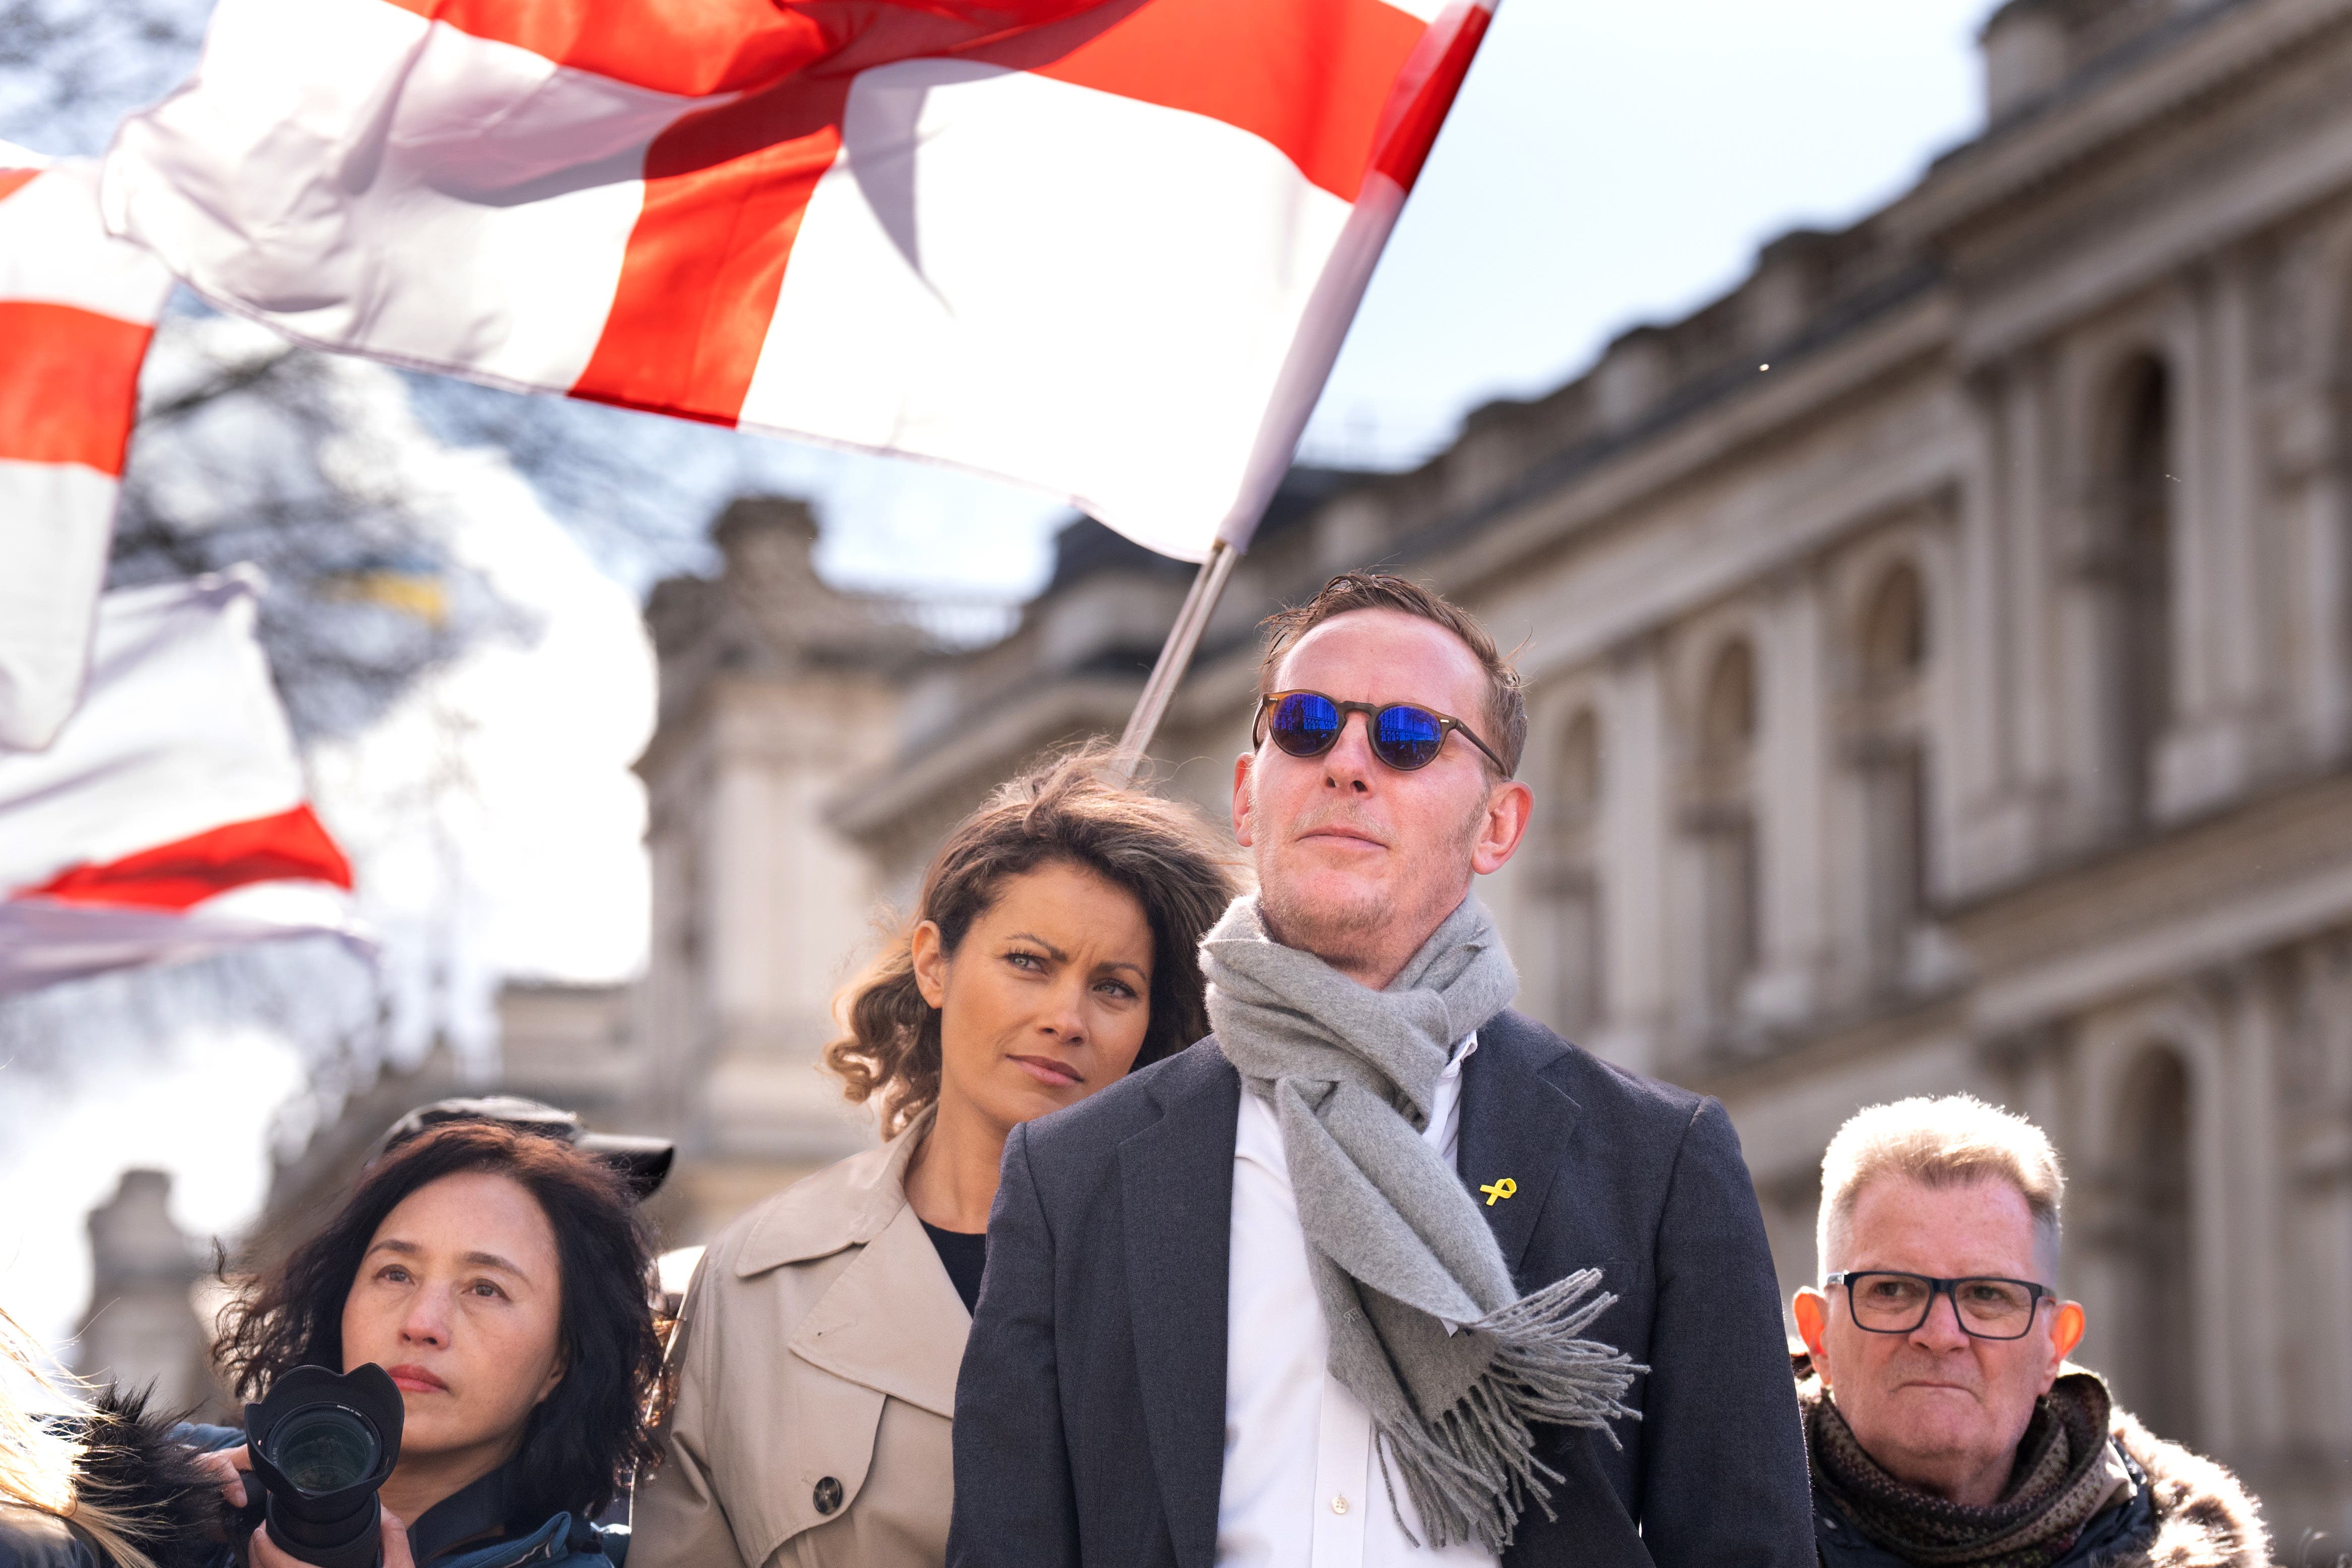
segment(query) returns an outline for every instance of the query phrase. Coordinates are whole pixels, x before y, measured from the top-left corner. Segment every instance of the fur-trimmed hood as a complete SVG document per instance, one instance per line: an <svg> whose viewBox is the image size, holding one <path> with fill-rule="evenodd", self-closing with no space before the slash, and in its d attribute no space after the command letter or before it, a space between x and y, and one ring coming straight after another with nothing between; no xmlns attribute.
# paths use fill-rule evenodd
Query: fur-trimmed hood
<svg viewBox="0 0 2352 1568"><path fill-rule="evenodd" d="M2257 1502L2228 1468L2156 1436L2120 1406L2113 1406L2109 1424L2111 1437L2133 1474L2133 1491L2107 1506L2053 1568L2268 1568L2271 1542ZM1817 1544L1826 1568L1889 1568L1904 1560L1865 1540L1817 1483L1814 1489ZM1805 1354L1800 1350L1791 1355L1801 1405L1809 1406L1826 1393ZM2061 1375L2096 1378L2098 1375L2069 1363Z"/></svg>
<svg viewBox="0 0 2352 1568"><path fill-rule="evenodd" d="M151 1410L149 1394L110 1387L100 1395L86 1416L75 1419L73 1435L83 1447L74 1473L77 1494L135 1522L126 1537L161 1568L211 1568L226 1555L222 1541L224 1506L215 1483L198 1464L196 1454L182 1439L183 1427ZM102 1564L106 1561L82 1538L87 1557Z"/></svg>
<svg viewBox="0 0 2352 1568"><path fill-rule="evenodd" d="M2154 1508L2155 1537L2084 1568L2264 1568L2270 1560L2270 1538L2257 1502L2230 1469L2179 1445L2155 1437L2137 1418L2118 1406L2113 1412L2112 1428L2115 1440L2145 1477Z"/></svg>

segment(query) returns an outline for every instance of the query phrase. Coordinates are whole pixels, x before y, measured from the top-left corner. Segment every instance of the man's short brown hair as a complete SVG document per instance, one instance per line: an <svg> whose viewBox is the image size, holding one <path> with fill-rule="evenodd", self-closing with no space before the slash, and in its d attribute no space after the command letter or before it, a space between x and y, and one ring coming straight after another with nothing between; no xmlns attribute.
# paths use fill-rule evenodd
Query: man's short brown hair
<svg viewBox="0 0 2352 1568"><path fill-rule="evenodd" d="M1284 657L1317 625L1348 612L1375 609L1392 610L1432 622L1450 632L1474 653L1488 678L1488 695L1479 738L1488 743L1507 765L1506 777L1515 776L1523 753L1528 725L1520 677L1477 621L1434 592L1407 579L1377 572L1348 571L1332 578L1309 601L1277 612L1261 624L1267 638L1257 681L1260 699L1274 691L1277 670Z"/></svg>

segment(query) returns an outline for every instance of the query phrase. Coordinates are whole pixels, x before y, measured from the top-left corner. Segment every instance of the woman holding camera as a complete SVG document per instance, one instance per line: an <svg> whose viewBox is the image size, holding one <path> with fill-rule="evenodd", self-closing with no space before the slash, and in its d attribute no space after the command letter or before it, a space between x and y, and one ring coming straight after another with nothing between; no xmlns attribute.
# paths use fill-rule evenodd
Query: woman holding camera
<svg viewBox="0 0 2352 1568"><path fill-rule="evenodd" d="M1207 1033L1196 946L1235 894L1223 851L1189 810L1103 780L1100 753L1072 757L1006 788L952 832L928 869L912 920L843 999L850 1032L825 1052L852 1101L877 1103L887 1143L827 1168L751 1210L723 1234L699 1263L670 1353L677 1384L661 1465L635 1494L634 1568L929 1568L943 1563L952 1500L950 1428L957 1374L982 1281L986 1227L1004 1145L1013 1126L1078 1101Z"/></svg>
<svg viewBox="0 0 2352 1568"><path fill-rule="evenodd" d="M431 1127L383 1155L326 1227L298 1247L231 1310L215 1351L243 1396L255 1398L292 1368L308 1364L346 1373L373 1362L391 1376L404 1410L397 1460L380 1488L384 1568L505 1568L528 1562L611 1568L604 1538L592 1520L650 1449L640 1416L660 1364L647 1293L650 1246L624 1175L562 1140L494 1122L464 1120ZM261 1485L243 1448L211 1457L232 1502ZM291 1568L295 1562L265 1530L252 1535L251 1561L261 1568Z"/></svg>

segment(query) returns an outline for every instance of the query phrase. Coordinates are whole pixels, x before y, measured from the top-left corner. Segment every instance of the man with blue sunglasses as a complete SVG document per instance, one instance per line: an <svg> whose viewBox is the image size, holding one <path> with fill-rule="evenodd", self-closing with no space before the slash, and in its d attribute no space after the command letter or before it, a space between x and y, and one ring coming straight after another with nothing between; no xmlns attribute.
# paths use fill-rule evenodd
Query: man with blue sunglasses
<svg viewBox="0 0 2352 1568"><path fill-rule="evenodd" d="M957 1390L953 1564L1247 1565L1570 1564L1581 1568L1805 1568L1813 1557L1805 1462L1767 1241L1736 1137L1719 1103L1611 1067L1508 1009L1519 980L1472 882L1506 865L1528 831L1533 796L1515 777L1527 724L1517 676L1472 617L1404 579L1350 572L1270 622L1252 741L1234 771L1233 823L1259 878L1202 945L1213 1036L1076 1107L1014 1131L991 1224L989 1267Z"/></svg>

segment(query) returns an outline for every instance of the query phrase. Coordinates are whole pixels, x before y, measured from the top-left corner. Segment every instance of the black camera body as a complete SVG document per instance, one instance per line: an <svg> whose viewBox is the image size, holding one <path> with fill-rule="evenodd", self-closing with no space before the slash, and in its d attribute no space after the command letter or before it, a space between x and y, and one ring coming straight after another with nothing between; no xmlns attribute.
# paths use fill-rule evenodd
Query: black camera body
<svg viewBox="0 0 2352 1568"><path fill-rule="evenodd" d="M404 1413L402 1391L380 1366L371 1362L346 1375L316 1365L298 1366L275 1380L264 1400L246 1406L246 1426L252 1468L248 1477L248 1512L258 1505L270 1538L283 1552L315 1568L375 1568L380 1559L380 1488L397 1462Z"/></svg>

